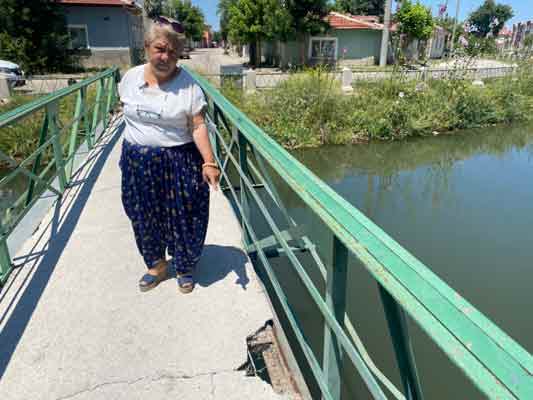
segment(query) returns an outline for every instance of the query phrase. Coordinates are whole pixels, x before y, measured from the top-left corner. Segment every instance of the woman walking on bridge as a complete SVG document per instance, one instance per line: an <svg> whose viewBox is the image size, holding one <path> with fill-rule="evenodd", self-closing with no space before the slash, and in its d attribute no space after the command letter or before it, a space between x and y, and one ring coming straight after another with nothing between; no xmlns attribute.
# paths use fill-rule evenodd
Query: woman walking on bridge
<svg viewBox="0 0 533 400"><path fill-rule="evenodd" d="M137 246L148 268L147 272L139 281L140 290L146 291L155 287L161 281L176 274L180 291L187 293L194 289L193 271L201 255L207 230L209 206L209 184L216 189L219 178L219 171L213 155L203 114L206 104L203 92L188 73L176 65L184 44L179 24L154 23L145 39L145 47L148 63L128 70L119 84L119 94L124 107L125 130L120 164L122 172L122 200L125 211L131 221ZM166 252L172 258L166 261Z"/></svg>

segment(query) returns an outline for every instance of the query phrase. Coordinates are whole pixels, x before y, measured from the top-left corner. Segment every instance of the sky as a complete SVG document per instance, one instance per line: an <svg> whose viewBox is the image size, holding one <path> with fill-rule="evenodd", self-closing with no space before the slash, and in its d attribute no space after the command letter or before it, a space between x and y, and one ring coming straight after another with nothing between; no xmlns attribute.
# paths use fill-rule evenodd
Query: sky
<svg viewBox="0 0 533 400"><path fill-rule="evenodd" d="M495 0L499 4L503 4L510 5L513 9L515 15L506 25L510 27L515 23L529 20L533 20L533 5L531 0ZM485 0L461 0L460 5L460 19L463 20L473 11L483 4ZM431 7L434 15L438 13L439 4L445 4L447 0L421 0L421 3ZM455 16L457 0L448 0L448 14Z"/></svg>
<svg viewBox="0 0 533 400"><path fill-rule="evenodd" d="M532 0L497 0L498 3L511 5L515 13L515 17L506 24L511 27L513 23L530 20L533 20L533 7ZM208 24L212 25L214 30L219 30L219 25L218 16L216 15L216 11L218 0L192 0L192 3L200 7L204 13ZM481 5L485 0L461 0L460 15L460 19L464 20L466 16ZM435 16L438 9L438 5L446 3L446 0L419 0L424 4L431 7ZM450 15L455 15L455 9L457 0L448 0L448 11Z"/></svg>

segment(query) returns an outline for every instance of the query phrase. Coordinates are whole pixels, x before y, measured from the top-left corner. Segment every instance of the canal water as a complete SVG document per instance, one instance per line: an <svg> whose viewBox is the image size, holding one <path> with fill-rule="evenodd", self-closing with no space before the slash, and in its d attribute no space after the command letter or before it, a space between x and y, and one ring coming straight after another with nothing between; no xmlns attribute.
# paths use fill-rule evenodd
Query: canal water
<svg viewBox="0 0 533 400"><path fill-rule="evenodd" d="M533 349L533 298L531 289L533 277L533 126L499 127L399 142L348 146L329 146L292 152L299 160L408 250L531 353ZM401 387L390 340L376 284L362 265L356 259L350 259L347 289L348 313L374 361L397 385ZM408 321L425 398L433 400L466 399L481 399L485 398L412 321ZM281 257L272 259L279 277L307 338L322 360L323 321L317 309L285 259ZM327 231L298 198L275 179L281 196L289 212L311 239L323 249L331 248L331 233ZM353 367L346 362L343 380L343 399L371 399ZM320 275L304 258L304 264L320 289L324 288ZM321 257L328 263L332 257L322 249ZM309 379L311 389L318 398L316 385Z"/></svg>

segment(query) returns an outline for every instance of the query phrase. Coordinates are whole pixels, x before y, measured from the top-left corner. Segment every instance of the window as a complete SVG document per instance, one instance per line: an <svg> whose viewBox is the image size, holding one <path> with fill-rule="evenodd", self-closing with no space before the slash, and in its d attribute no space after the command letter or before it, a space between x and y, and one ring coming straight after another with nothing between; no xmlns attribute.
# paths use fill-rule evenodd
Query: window
<svg viewBox="0 0 533 400"><path fill-rule="evenodd" d="M321 37L313 37L310 42L309 57L313 59L337 59L337 38Z"/></svg>
<svg viewBox="0 0 533 400"><path fill-rule="evenodd" d="M86 25L69 25L68 30L70 37L70 49L88 49L89 45L87 27Z"/></svg>

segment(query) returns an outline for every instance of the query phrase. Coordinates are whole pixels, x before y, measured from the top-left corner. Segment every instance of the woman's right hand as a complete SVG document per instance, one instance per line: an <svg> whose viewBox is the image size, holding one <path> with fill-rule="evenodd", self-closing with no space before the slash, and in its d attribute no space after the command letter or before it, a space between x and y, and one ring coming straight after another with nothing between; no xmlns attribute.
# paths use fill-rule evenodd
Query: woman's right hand
<svg viewBox="0 0 533 400"><path fill-rule="evenodd" d="M202 169L202 173L204 181L205 182L209 184L214 190L218 190L218 185L220 177L220 172L218 168L213 166L204 166Z"/></svg>

